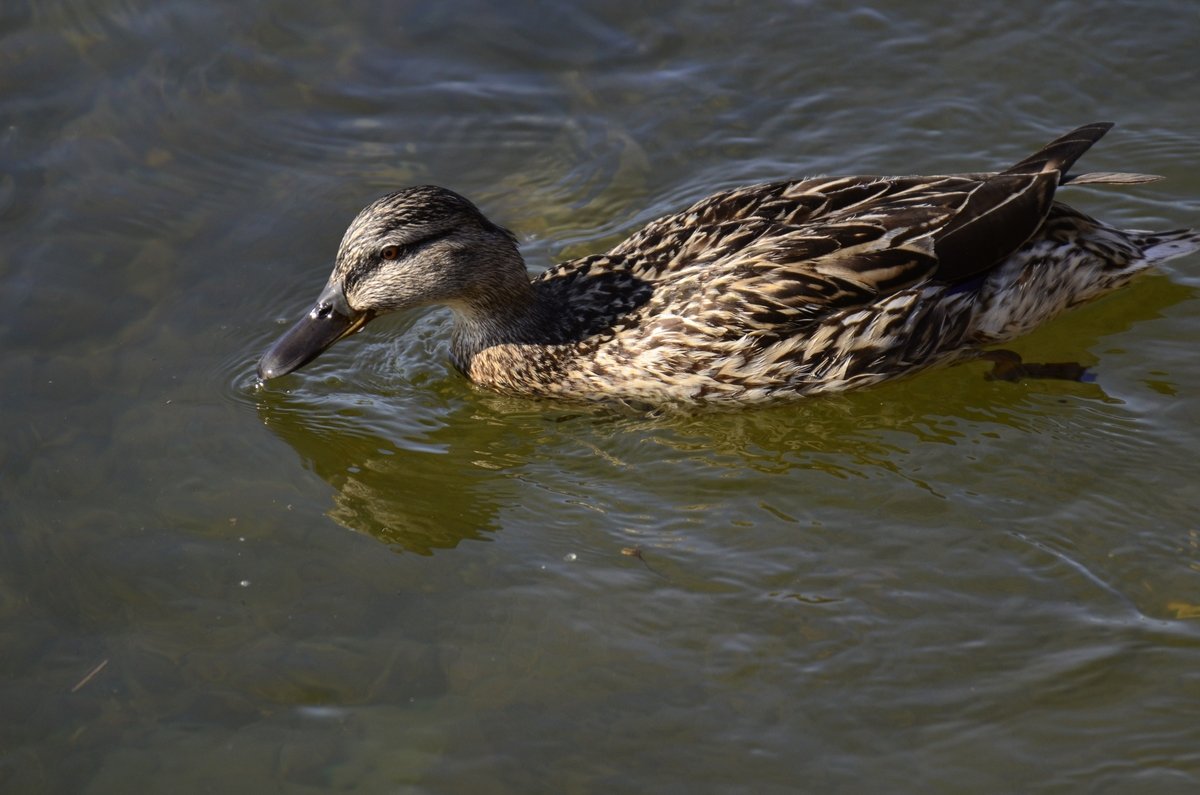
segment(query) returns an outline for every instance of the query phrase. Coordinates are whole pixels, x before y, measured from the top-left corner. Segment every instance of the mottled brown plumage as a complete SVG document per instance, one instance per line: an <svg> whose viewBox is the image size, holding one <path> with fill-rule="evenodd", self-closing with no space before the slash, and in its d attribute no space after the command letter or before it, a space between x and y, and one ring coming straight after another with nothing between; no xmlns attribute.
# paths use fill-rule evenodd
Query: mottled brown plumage
<svg viewBox="0 0 1200 795"><path fill-rule="evenodd" d="M342 241L334 271L315 309L264 356L259 374L266 379L291 371L380 313L439 303L456 313L451 355L456 366L475 382L506 393L659 402L755 402L865 386L969 355L981 346L1010 340L1069 308L1114 289L1156 262L1200 249L1200 236L1190 231L1151 233L1116 230L1053 200L1058 186L1069 182L1127 184L1154 178L1128 174L1066 175L1069 168L1111 125L1091 124L1067 134L1005 171L941 176L819 178L757 185L712 195L677 214L656 220L605 254L565 262L530 280L512 234L488 221L469 201L449 190L428 186L406 189L368 205L353 222Z"/></svg>

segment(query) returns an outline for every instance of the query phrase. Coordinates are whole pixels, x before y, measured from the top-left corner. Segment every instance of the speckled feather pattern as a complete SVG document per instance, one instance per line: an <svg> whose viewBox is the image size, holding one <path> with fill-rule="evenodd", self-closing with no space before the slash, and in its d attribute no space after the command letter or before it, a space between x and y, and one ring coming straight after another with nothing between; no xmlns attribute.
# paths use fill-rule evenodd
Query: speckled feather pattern
<svg viewBox="0 0 1200 795"><path fill-rule="evenodd" d="M862 387L973 355L981 346L1009 341L1069 309L1117 288L1156 262L1200 249L1200 236L1188 230L1160 233L1119 231L1054 200L1058 186L1069 182L1126 184L1148 181L1148 176L1107 173L1066 176L1069 168L1111 125L1094 123L1070 132L1004 172L924 177L857 176L768 183L718 193L650 224L607 252L563 263L530 280L511 234L486 219L469 201L447 190L428 186L397 192L367 207L347 230L330 284L343 290L349 311L373 314L435 303L450 305L456 316L451 349L454 364L476 383L506 393L592 400L701 403L752 403Z"/></svg>
<svg viewBox="0 0 1200 795"><path fill-rule="evenodd" d="M1141 252L1165 238L1113 229L1056 202L1038 232L970 291L929 278L938 265L925 236L965 201L964 191L989 174L931 178L857 177L752 186L707 198L679 214L660 219L603 255L561 264L533 282L579 314L606 312L607 332L533 351L528 345L500 345L487 348L459 365L475 381L500 391L573 397L692 402L756 402L857 388L971 356L980 346L1005 342L1026 333L1064 311L1116 289L1152 264ZM619 296L574 287L593 273L611 274ZM916 224L899 226L904 211L915 209ZM647 298L633 307L614 299L621 295ZM1197 243L1191 232L1165 235Z"/></svg>

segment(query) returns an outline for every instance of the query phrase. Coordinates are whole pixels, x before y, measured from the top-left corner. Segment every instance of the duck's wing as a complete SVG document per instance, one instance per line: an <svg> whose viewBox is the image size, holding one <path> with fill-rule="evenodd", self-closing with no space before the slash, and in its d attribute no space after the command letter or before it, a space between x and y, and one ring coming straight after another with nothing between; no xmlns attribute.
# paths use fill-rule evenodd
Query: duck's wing
<svg viewBox="0 0 1200 795"><path fill-rule="evenodd" d="M1001 173L981 180L945 224L932 235L938 266L934 278L950 282L971 278L993 267L1013 253L1036 232L1049 212L1056 190L1073 164L1112 127L1112 123L1102 122L1083 126L1051 142L1037 152Z"/></svg>
<svg viewBox="0 0 1200 795"><path fill-rule="evenodd" d="M654 222L610 252L640 262L644 278L659 281L668 292L677 281L681 300L700 289L710 306L735 302L763 309L762 318L808 318L832 310L864 305L894 292L930 281L955 284L986 273L1022 246L1042 225L1067 170L1111 125L1094 123L1057 139L1004 172L930 177L847 177L761 185L711 196L679 214Z"/></svg>
<svg viewBox="0 0 1200 795"><path fill-rule="evenodd" d="M622 256L608 254L587 256L559 264L534 278L532 284L540 306L546 309L550 319L544 327L554 329L558 337L553 342L561 342L598 334L612 333L628 322L630 317L653 297L655 287L638 276L633 262Z"/></svg>

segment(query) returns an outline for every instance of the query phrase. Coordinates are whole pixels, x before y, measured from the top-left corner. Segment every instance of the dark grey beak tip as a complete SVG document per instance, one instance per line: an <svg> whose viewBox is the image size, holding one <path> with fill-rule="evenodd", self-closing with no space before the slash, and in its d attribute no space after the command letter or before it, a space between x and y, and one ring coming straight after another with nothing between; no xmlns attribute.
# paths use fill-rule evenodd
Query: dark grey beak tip
<svg viewBox="0 0 1200 795"><path fill-rule="evenodd" d="M308 362L302 362L290 364L279 360L274 349L265 354L259 362L256 369L258 380L263 383L290 373L299 368Z"/></svg>
<svg viewBox="0 0 1200 795"><path fill-rule="evenodd" d="M312 360L336 340L336 329L322 329L306 316L277 340L263 355L257 364L257 375L261 382L266 382L297 370Z"/></svg>
<svg viewBox="0 0 1200 795"><path fill-rule="evenodd" d="M277 368L272 364L268 363L265 356L258 364L256 369L259 382L265 382L285 374L282 370Z"/></svg>

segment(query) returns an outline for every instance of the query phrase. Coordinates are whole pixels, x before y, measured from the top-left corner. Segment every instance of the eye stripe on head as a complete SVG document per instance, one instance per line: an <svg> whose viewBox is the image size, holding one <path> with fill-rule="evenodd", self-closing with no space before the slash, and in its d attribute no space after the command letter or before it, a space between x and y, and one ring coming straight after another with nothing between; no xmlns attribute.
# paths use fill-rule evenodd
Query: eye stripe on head
<svg viewBox="0 0 1200 795"><path fill-rule="evenodd" d="M454 234L456 230L452 228L435 233L423 238L404 244L389 243L378 250L377 260L372 258L359 262L348 271L344 280L345 289L350 290L363 280L379 266L380 261L389 262L394 262L409 256L430 244Z"/></svg>
<svg viewBox="0 0 1200 795"><path fill-rule="evenodd" d="M425 237L403 244L388 244L381 249L379 255L381 259L392 261L408 255L437 241L454 234L457 230L452 227L429 235Z"/></svg>

